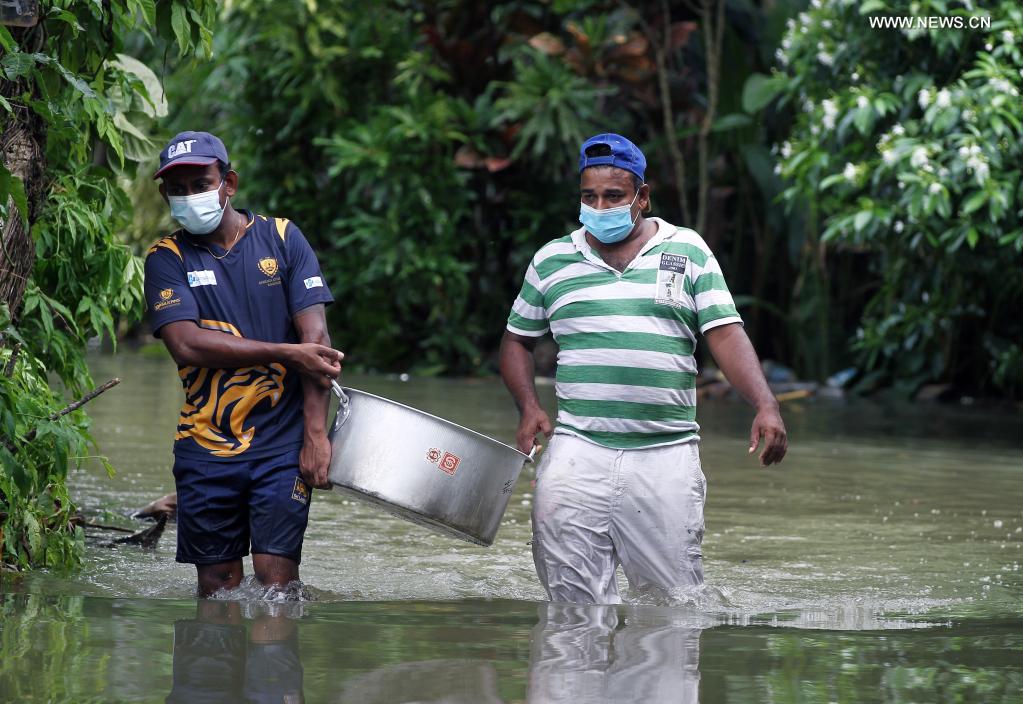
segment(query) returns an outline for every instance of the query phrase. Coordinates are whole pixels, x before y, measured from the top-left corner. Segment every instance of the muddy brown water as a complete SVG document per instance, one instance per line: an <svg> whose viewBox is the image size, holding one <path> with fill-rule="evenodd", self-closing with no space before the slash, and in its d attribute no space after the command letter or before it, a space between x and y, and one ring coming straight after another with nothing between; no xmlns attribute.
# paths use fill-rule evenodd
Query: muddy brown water
<svg viewBox="0 0 1023 704"><path fill-rule="evenodd" d="M173 525L154 551L105 547L90 539L84 569L72 576L43 573L1 583L0 602L0 701L557 702L714 702L1023 701L1023 425L1018 411L899 404L799 402L784 405L792 448L782 468L762 471L745 453L750 411L738 402L701 403L702 455L709 488L704 552L707 590L676 606L574 607L544 604L529 554L530 475L523 473L494 546L482 548L430 533L337 494L315 492L302 569L307 602L267 601L251 584L224 602L197 601L192 568L173 562ZM89 360L97 381L120 375L125 382L90 404L95 436L120 472L112 479L90 464L70 477L73 492L86 514L131 527L123 513L173 489L171 441L182 392L170 359L123 353ZM514 437L515 411L497 379L445 380L347 376L344 383L426 410L508 442ZM543 401L554 410L553 387L542 386Z"/></svg>

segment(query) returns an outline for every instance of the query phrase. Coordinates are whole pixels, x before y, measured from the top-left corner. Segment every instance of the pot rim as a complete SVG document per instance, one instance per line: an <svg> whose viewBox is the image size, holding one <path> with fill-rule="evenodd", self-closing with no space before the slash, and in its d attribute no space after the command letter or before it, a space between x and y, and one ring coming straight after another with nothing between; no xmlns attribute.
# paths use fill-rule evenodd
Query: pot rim
<svg viewBox="0 0 1023 704"><path fill-rule="evenodd" d="M370 397L397 406L415 413L440 422L453 428L470 433L492 443L512 451L521 456L526 462L532 458L527 454L520 451L518 449L484 434L427 412L378 395L351 387L343 386L344 391L349 394L353 392L361 395Z"/></svg>

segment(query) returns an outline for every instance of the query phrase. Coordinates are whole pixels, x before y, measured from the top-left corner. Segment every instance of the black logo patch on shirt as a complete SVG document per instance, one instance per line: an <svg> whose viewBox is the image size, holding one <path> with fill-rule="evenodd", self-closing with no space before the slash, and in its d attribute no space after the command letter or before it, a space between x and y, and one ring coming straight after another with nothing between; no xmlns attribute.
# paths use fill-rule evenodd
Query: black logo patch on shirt
<svg viewBox="0 0 1023 704"><path fill-rule="evenodd" d="M661 253L657 275L655 295L655 303L669 305L676 308L682 308L683 302L685 273L688 260L687 256Z"/></svg>
<svg viewBox="0 0 1023 704"><path fill-rule="evenodd" d="M296 477L294 486L291 497L292 499L297 501L304 505L308 504L310 495L310 488L305 484L301 478Z"/></svg>

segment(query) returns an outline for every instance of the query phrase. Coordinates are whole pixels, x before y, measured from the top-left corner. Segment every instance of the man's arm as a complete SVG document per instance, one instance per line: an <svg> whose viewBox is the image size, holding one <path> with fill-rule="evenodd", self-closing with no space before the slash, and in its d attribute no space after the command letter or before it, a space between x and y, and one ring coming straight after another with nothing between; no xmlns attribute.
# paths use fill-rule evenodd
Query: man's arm
<svg viewBox="0 0 1023 704"><path fill-rule="evenodd" d="M518 449L527 454L532 450L537 432L542 432L549 437L554 429L548 415L541 406L535 388L533 350L537 338L518 335L509 331L505 331L500 350L500 370L504 382L513 397L520 412L520 421L516 436Z"/></svg>
<svg viewBox="0 0 1023 704"><path fill-rule="evenodd" d="M304 373L301 378L304 395L304 434L303 445L300 456L300 471L306 482L316 488L328 490L331 486L327 478L331 455L331 447L327 437L326 426L330 391ZM293 319L293 323L302 343L320 345L329 348L330 340L325 317L325 305L315 304L297 312Z"/></svg>
<svg viewBox="0 0 1023 704"><path fill-rule="evenodd" d="M218 331L201 328L192 320L180 320L165 325L158 330L171 355L179 365L212 368L232 368L280 362L307 375L323 388L329 388L331 378L337 378L340 372L341 353L321 344L304 342L299 344L269 343L244 338Z"/></svg>
<svg viewBox="0 0 1023 704"><path fill-rule="evenodd" d="M778 404L763 375L761 366L751 342L740 324L732 323L710 329L704 335L714 359L728 380L757 411L751 430L749 453L753 453L760 444L760 438L764 437L764 448L759 457L761 464L765 467L782 461L787 451L787 435L779 410Z"/></svg>

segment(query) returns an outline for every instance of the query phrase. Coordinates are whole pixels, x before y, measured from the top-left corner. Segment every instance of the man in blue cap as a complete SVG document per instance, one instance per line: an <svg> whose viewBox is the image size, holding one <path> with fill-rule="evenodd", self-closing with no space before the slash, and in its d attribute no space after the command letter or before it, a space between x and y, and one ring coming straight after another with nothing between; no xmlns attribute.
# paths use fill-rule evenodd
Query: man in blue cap
<svg viewBox="0 0 1023 704"><path fill-rule="evenodd" d="M239 181L221 140L205 131L176 134L160 154L160 191L181 229L158 241L148 252L145 265L145 293L150 324L177 364L185 395L174 441L178 531L177 561L196 564L200 596L239 585L243 575L242 558L251 551L256 578L265 585L282 589L296 580L313 487L330 488L326 478L331 452L325 429L330 380L339 376L343 354L331 348L323 308L333 300L313 251L297 226L283 218L270 218L232 207Z"/></svg>
<svg viewBox="0 0 1023 704"><path fill-rule="evenodd" d="M501 352L501 373L522 414L516 436L519 449L528 453L538 431L552 438L537 470L532 543L536 570L552 601L584 603L620 603L615 571L620 563L633 592L668 601L703 583L701 550L706 483L699 460L694 351L699 331L729 382L757 409L750 435L750 454L764 441L760 462L765 466L781 461L788 445L777 402L767 384L714 255L696 232L644 215L650 208L650 187L644 181L646 158L632 142L617 134L599 134L587 140L580 149L580 228L539 248L527 270L524 283L509 316ZM539 402L534 385L532 350L536 340L550 330L559 346L556 386L558 413L556 430Z"/></svg>

